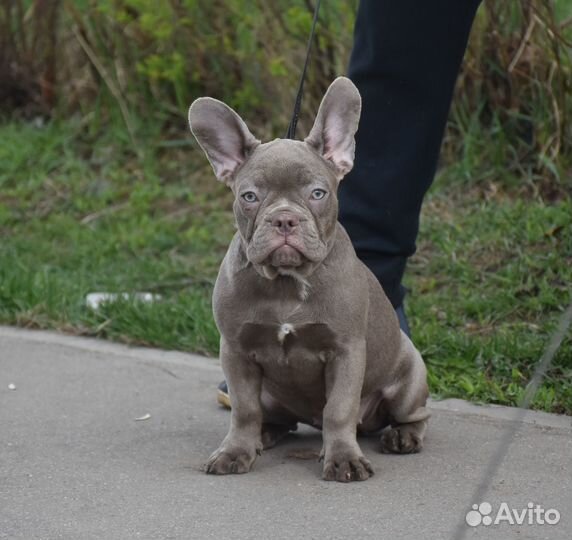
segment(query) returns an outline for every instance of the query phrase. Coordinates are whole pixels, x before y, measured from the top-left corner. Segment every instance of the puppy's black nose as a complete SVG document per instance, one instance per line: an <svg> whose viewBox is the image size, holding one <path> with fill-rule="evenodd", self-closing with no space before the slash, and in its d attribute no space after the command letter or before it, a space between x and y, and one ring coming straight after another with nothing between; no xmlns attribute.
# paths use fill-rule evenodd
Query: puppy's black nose
<svg viewBox="0 0 572 540"><path fill-rule="evenodd" d="M290 234L298 226L300 222L299 218L295 215L291 213L287 212L281 212L272 218L272 226L277 228L281 234Z"/></svg>

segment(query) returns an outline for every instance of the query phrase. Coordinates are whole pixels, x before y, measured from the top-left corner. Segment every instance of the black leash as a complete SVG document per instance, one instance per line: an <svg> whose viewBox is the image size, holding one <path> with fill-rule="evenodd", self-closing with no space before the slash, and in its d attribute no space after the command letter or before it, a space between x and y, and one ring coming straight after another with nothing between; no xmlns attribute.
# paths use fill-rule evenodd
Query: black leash
<svg viewBox="0 0 572 540"><path fill-rule="evenodd" d="M319 11L321 0L316 0L316 4L314 14L311 30L307 46L306 57L298 88L297 94L292 117L285 137L287 139L294 139L295 137L296 128L301 106L304 82L310 55L316 25L318 18Z"/></svg>

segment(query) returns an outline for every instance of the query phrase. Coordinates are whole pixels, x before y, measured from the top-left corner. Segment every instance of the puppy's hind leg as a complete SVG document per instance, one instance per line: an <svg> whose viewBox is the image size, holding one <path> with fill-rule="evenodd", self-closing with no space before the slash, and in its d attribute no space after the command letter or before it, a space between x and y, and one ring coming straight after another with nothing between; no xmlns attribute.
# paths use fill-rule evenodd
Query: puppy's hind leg
<svg viewBox="0 0 572 540"><path fill-rule="evenodd" d="M297 418L284 407L263 388L261 395L261 401L263 412L263 420L261 436L263 448L265 450L272 448L292 431L297 430Z"/></svg>
<svg viewBox="0 0 572 540"><path fill-rule="evenodd" d="M394 382L396 388L387 398L386 404L391 418L391 425L382 432L381 439L381 452L406 454L419 452L422 448L430 412L425 407L429 393L427 383L426 368L420 354L406 335L402 333L402 345L398 380Z"/></svg>

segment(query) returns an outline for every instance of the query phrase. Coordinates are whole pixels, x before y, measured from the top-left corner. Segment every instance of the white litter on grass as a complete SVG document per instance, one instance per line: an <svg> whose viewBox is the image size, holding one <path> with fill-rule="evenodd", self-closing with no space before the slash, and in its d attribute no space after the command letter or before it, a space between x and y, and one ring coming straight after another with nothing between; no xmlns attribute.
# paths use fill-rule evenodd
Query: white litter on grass
<svg viewBox="0 0 572 540"><path fill-rule="evenodd" d="M8 385L8 389L11 390L16 390L16 385L13 383L9 383Z"/></svg>
<svg viewBox="0 0 572 540"><path fill-rule="evenodd" d="M147 420L151 418L151 415L148 413L140 417L136 418L135 417L135 421L143 421Z"/></svg>
<svg viewBox="0 0 572 540"><path fill-rule="evenodd" d="M95 310L99 308L102 303L112 303L120 300L129 300L131 299L147 303L162 299L160 295L155 294L148 292L126 293L117 293L95 292L87 295L85 300L87 307Z"/></svg>

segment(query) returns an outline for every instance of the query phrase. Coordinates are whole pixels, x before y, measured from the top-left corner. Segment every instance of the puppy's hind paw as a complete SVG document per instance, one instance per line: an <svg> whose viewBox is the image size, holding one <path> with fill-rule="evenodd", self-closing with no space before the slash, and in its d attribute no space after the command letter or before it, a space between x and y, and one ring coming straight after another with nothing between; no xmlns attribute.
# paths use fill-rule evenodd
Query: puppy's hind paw
<svg viewBox="0 0 572 540"><path fill-rule="evenodd" d="M295 431L298 427L295 425L286 425L264 424L262 430L261 438L262 442L263 449L266 450L271 448L275 446L278 442L286 437L291 431Z"/></svg>
<svg viewBox="0 0 572 540"><path fill-rule="evenodd" d="M381 438L381 452L386 453L407 454L420 452L423 446L423 438L416 432L417 430L410 428L408 424L402 426L390 427L385 429L382 433Z"/></svg>

